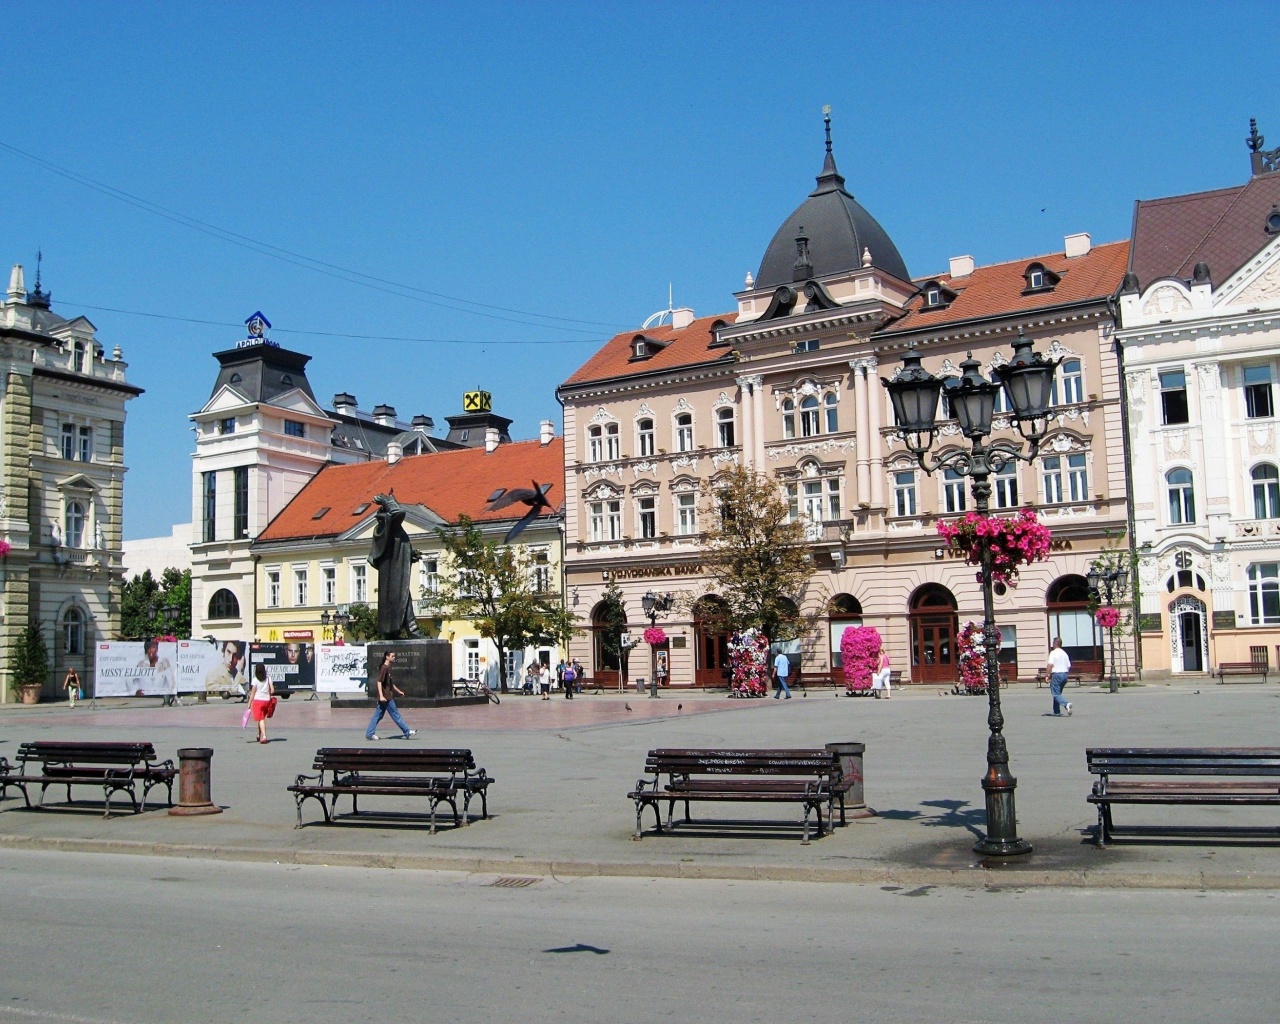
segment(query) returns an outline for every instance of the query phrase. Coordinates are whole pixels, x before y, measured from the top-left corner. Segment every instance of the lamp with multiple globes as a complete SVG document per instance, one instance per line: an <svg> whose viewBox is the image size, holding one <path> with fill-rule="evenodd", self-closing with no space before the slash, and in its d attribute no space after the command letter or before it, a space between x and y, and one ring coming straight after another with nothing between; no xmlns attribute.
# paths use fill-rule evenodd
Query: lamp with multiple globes
<svg viewBox="0 0 1280 1024"><path fill-rule="evenodd" d="M660 614L664 615L670 611L674 603L674 594L670 593L655 595L653 591L649 589L641 599L642 608L650 623L650 628L656 628L657 619ZM653 699L659 698L658 687L657 664L656 652L651 650L650 692L649 697Z"/></svg>
<svg viewBox="0 0 1280 1024"><path fill-rule="evenodd" d="M1086 577L1090 594L1109 607L1124 599L1129 581L1129 571L1122 567L1107 568L1094 561ZM1115 627L1108 628L1110 662L1109 693L1119 693L1119 680L1116 668L1115 647Z"/></svg>

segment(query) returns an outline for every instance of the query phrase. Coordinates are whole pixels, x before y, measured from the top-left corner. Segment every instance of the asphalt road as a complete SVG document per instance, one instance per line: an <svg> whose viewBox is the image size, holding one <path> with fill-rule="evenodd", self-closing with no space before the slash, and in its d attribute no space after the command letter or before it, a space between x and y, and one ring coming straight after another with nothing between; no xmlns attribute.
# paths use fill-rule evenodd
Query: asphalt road
<svg viewBox="0 0 1280 1024"><path fill-rule="evenodd" d="M1273 1022L1279 1016L1273 981L1280 905L1275 894L1151 891L914 889L784 883L588 878L499 885L495 876L6 851L0 864L0 1024L27 1020L95 1024L402 1021L497 1022L719 1022L848 1021L1016 1024L1135 1020Z"/></svg>

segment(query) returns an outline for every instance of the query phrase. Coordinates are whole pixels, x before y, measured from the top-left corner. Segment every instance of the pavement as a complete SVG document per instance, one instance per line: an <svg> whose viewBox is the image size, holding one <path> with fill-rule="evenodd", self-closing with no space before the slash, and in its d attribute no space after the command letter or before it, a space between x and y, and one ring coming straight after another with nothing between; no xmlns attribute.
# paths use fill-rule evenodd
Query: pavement
<svg viewBox="0 0 1280 1024"><path fill-rule="evenodd" d="M526 876L622 876L966 886L1211 889L1280 889L1280 834L1271 808L1116 808L1116 825L1174 823L1222 830L1251 825L1253 833L1230 836L1147 834L1096 850L1084 749L1094 745L1274 745L1280 713L1280 685L1218 685L1202 679L1124 688L1114 695L1093 687L1069 688L1073 717L1052 718L1048 690L1019 686L1003 693L1006 730L1017 787L1019 834L1035 844L1034 854L1006 862L981 860L970 850L986 819L979 780L985 768L987 700L900 689L891 700L845 699L826 689L787 701L727 699L721 694L667 692L659 701L636 696L598 695L547 701L511 695L498 706L405 710L417 737L378 742L471 748L492 777L489 819L429 835L412 802L367 801L378 813L325 826L311 803L299 830L289 785L322 745L362 745L367 713L294 698L280 705L265 746L239 727L244 705L221 703L173 708L123 701L99 708L0 706L0 756L10 756L23 740L48 739L149 739L163 758L186 746L214 747L212 791L225 812L205 817L173 818L162 809L104 819L85 788L71 807L52 789L45 809L24 811L20 794L0 803L0 847L336 866L428 869ZM704 806L698 821L668 834L633 840L634 806L625 796L641 775L646 751L657 746L819 746L832 741L865 742L866 801L877 813L803 846L793 809L758 806L730 811Z"/></svg>

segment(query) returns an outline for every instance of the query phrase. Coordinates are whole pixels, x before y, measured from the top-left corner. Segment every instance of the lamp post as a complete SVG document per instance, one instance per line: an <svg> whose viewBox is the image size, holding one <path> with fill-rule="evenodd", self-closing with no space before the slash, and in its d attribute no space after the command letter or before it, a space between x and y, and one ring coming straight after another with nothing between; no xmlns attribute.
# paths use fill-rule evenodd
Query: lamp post
<svg viewBox="0 0 1280 1024"><path fill-rule="evenodd" d="M1119 601L1123 600L1127 591L1129 571L1122 567L1108 568L1099 566L1095 561L1091 566L1087 576L1088 585L1091 593L1101 599L1109 606L1113 606ZM1115 627L1108 628L1110 661L1109 692L1118 694L1119 682L1116 670L1115 651Z"/></svg>
<svg viewBox="0 0 1280 1024"><path fill-rule="evenodd" d="M332 613L326 610L320 614L320 622L325 629L332 627L334 642L345 643L344 635L345 629L351 620L351 616L345 608L341 606Z"/></svg>
<svg viewBox="0 0 1280 1024"><path fill-rule="evenodd" d="M643 595L641 602L644 613L649 619L651 628L656 628L656 622L659 614L665 614L669 612L674 601L674 595L670 593L656 595L650 590ZM656 651L651 648L650 698L655 699L659 698L658 687Z"/></svg>
<svg viewBox="0 0 1280 1024"><path fill-rule="evenodd" d="M971 352L960 365L962 377L940 378L925 371L913 344L892 381L882 378L907 449L928 475L945 468L969 479L977 513L987 515L991 490L990 476L1017 460L1033 462L1048 426L1047 414L1057 360L1047 360L1032 351L1032 342L1019 334L1010 362L992 369L997 381L984 379ZM1031 853L1032 845L1017 836L1015 800L1016 779L1010 774L999 691L998 634L995 621L991 550L985 546L981 553L985 651L989 710L988 769L982 780L986 803L987 833L973 848L981 855L1006 857ZM945 388L960 429L972 446L930 461L927 454L937 438L936 418L938 399ZM1012 410L1012 418L1029 451L1014 442L989 444L984 439L991 433L995 399L1002 387Z"/></svg>

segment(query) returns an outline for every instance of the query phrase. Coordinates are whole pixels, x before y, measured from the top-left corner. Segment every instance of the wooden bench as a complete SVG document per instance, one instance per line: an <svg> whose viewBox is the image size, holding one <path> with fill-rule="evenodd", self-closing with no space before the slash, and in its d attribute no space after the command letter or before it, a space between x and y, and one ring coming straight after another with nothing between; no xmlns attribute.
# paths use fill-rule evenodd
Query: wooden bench
<svg viewBox="0 0 1280 1024"><path fill-rule="evenodd" d="M112 796L118 792L127 792L136 814L144 810L149 791L156 786L165 785L169 803L172 807L172 784L179 771L171 760L158 761L152 744L144 742L114 742L37 741L21 744L15 758L20 770L16 773L9 771L3 776L4 793L10 785L21 790L27 808L31 807L29 787L39 783L41 805L46 791L52 785L66 785L68 803L73 803L72 786L102 787L104 795L104 817L110 817ZM142 787L141 802L137 793L139 783Z"/></svg>
<svg viewBox="0 0 1280 1024"><path fill-rule="evenodd" d="M1047 673L1045 668L1041 667L1037 672L1035 678L1035 683L1038 688L1048 685L1049 681ZM1079 688L1082 684L1082 674L1077 672L1068 672L1067 686L1073 685Z"/></svg>
<svg viewBox="0 0 1280 1024"><path fill-rule="evenodd" d="M338 796L351 795L353 815L359 815L358 798L362 795L423 797L430 802L430 833L435 835L437 807L441 803L449 804L455 824L459 823L458 798L463 802L461 824L469 825L469 805L473 797L479 796L482 802L482 817L487 819L487 788L495 780L477 767L471 751L420 748L374 749L362 748L321 748L316 753L313 765L316 775L299 774L287 791L294 793L297 806L297 829L302 827L302 806L307 799L315 799L320 803L327 824L335 819Z"/></svg>
<svg viewBox="0 0 1280 1024"><path fill-rule="evenodd" d="M658 831L663 832L660 803L668 802L667 829L674 829L673 813L676 802L684 802L685 822L691 822L690 805L691 801L760 802L800 803L803 809L803 844L810 843L810 818L816 811L819 836L831 831L834 799L843 799L842 776L838 754L823 749L659 749L649 751L644 769L653 779L640 779L628 797L636 804L636 841L642 839L642 814L645 806L653 807ZM827 812L826 826L823 821L823 807Z"/></svg>
<svg viewBox="0 0 1280 1024"><path fill-rule="evenodd" d="M1280 748L1088 748L1086 754L1089 772L1099 776L1087 801L1098 806L1097 847L1103 848L1114 832L1110 805L1117 803L1133 804L1280 805ZM1160 779L1113 779L1117 776L1156 776Z"/></svg>
<svg viewBox="0 0 1280 1024"><path fill-rule="evenodd" d="M1260 676L1262 683L1266 683L1270 665L1265 661L1248 661L1246 662L1224 662L1219 664L1214 673L1218 676L1220 684L1225 684L1227 676Z"/></svg>

